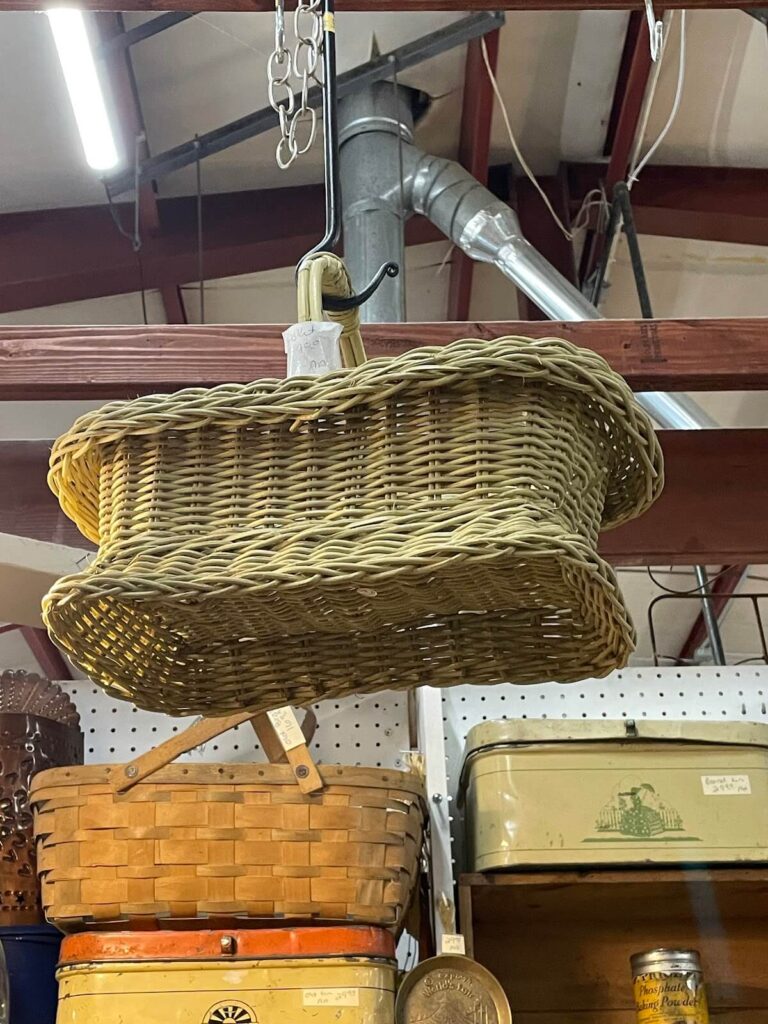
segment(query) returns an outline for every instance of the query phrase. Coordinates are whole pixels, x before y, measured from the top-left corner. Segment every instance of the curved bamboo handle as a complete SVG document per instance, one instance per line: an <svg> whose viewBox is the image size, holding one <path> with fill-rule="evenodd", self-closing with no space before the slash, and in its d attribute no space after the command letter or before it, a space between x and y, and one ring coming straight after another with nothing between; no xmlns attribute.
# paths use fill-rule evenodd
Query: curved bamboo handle
<svg viewBox="0 0 768 1024"><path fill-rule="evenodd" d="M269 717L269 713L263 712L254 716L251 712L241 712L228 716L202 719L157 746L124 765L115 767L111 788L117 793L124 793L137 783L169 764L183 754L250 720L269 761L276 761L284 754L292 768L298 785L302 792L309 793L322 788L323 782L315 765L302 734L302 742L286 749L280 739ZM313 715L311 722L316 723Z"/></svg>

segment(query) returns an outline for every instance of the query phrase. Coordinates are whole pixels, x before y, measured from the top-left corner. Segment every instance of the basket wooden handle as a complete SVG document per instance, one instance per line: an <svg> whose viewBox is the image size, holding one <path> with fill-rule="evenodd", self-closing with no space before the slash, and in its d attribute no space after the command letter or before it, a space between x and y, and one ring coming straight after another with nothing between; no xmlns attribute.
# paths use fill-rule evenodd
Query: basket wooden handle
<svg viewBox="0 0 768 1024"><path fill-rule="evenodd" d="M305 793L315 792L323 787L323 782L312 758L303 735L300 743L293 740L294 744L286 749L268 713L264 712L254 715L248 712L241 712L228 716L202 719L157 746L124 765L116 766L112 780L112 787L116 793L123 793L142 780L169 764L182 754L250 720L264 751L270 762L286 758L291 766L300 790ZM312 714L310 722L314 730L316 720Z"/></svg>

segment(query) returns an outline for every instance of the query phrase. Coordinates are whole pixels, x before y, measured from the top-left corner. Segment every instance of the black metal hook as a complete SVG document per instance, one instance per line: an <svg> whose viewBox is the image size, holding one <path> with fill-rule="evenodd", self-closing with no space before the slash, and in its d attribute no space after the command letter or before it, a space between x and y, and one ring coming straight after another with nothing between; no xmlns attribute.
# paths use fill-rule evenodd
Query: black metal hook
<svg viewBox="0 0 768 1024"><path fill-rule="evenodd" d="M358 308L374 294L383 281L385 277L394 278L398 276L400 269L398 264L392 260L381 266L367 287L362 290L359 294L350 296L345 298L323 295L323 305L326 310L337 312Z"/></svg>
<svg viewBox="0 0 768 1024"><path fill-rule="evenodd" d="M337 106L336 38L334 20L335 0L324 0L323 11L323 67L324 71L323 94L324 171L325 187L325 235L319 243L307 252L297 267L297 272L307 258L320 252L332 252L338 243L341 233L341 192L339 162L339 140ZM388 262L381 267L372 280L359 294L343 298L323 295L323 306L330 311L342 311L359 307L373 295L386 277L397 277L400 268L396 262Z"/></svg>

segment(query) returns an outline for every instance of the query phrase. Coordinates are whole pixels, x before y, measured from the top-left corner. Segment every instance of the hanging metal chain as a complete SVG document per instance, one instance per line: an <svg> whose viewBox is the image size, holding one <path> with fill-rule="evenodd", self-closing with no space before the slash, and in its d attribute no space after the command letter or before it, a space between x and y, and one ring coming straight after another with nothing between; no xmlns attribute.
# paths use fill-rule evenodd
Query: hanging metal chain
<svg viewBox="0 0 768 1024"><path fill-rule="evenodd" d="M317 112L309 105L308 97L312 82L321 85L319 74L323 37L322 0L297 0L293 21L293 31L296 42L292 52L286 44L284 0L275 0L275 45L268 62L268 84L269 102L279 117L280 137L276 149L276 160L281 169L286 169L300 156L311 148L317 133Z"/></svg>

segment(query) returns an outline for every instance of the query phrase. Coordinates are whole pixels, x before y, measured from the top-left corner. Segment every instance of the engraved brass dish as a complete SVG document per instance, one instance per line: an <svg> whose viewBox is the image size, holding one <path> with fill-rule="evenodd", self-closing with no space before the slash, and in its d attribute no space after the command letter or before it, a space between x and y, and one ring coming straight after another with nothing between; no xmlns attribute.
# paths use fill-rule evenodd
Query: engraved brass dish
<svg viewBox="0 0 768 1024"><path fill-rule="evenodd" d="M467 956L443 954L422 962L405 977L397 995L395 1014L396 1024L512 1024L511 1010L504 991L497 979L484 967Z"/></svg>

